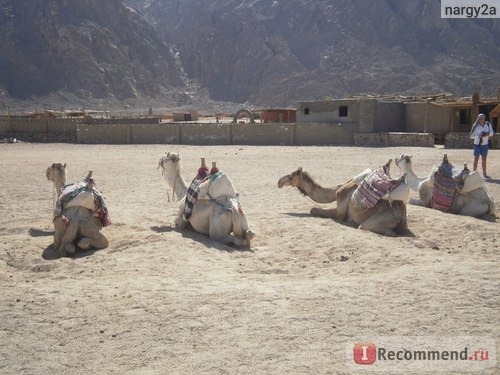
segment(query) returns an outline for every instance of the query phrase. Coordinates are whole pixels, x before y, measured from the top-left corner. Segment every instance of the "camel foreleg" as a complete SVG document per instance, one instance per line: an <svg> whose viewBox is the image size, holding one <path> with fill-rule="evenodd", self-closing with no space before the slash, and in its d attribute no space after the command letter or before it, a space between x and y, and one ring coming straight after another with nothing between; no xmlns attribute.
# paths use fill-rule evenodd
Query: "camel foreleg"
<svg viewBox="0 0 500 375"><path fill-rule="evenodd" d="M345 219L345 213L341 212L337 207L329 209L324 209L315 207L310 210L310 213L312 216L321 217L331 218L337 220L344 221Z"/></svg>
<svg viewBox="0 0 500 375"><path fill-rule="evenodd" d="M78 231L78 220L74 219L75 220L70 220L66 228L63 236L58 247L54 247L56 251L59 256L65 256L69 254L71 255L75 253L75 246L73 243L77 235ZM65 225L63 222L63 226Z"/></svg>
<svg viewBox="0 0 500 375"><path fill-rule="evenodd" d="M403 203L397 201L392 203L392 205L381 212L375 213L362 222L357 228L360 229L369 231L387 236L393 236L407 228L406 208ZM385 201L381 203L385 206Z"/></svg>
<svg viewBox="0 0 500 375"><path fill-rule="evenodd" d="M93 217L92 220L81 222L79 233L81 238L76 245L82 250L97 249L99 250L108 247L109 243L106 237L102 234L100 230L102 226L98 218Z"/></svg>

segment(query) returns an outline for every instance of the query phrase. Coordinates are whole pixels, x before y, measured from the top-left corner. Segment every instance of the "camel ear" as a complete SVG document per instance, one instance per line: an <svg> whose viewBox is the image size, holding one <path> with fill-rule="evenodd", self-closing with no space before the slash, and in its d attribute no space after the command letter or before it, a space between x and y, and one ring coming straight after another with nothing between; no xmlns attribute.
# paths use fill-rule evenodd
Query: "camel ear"
<svg viewBox="0 0 500 375"><path fill-rule="evenodd" d="M64 163L63 168L66 168L66 163Z"/></svg>
<svg viewBox="0 0 500 375"><path fill-rule="evenodd" d="M299 167L297 171L299 174L302 174L303 170L302 167Z"/></svg>
<svg viewBox="0 0 500 375"><path fill-rule="evenodd" d="M167 154L167 158L170 154L170 152L167 152L166 156Z"/></svg>

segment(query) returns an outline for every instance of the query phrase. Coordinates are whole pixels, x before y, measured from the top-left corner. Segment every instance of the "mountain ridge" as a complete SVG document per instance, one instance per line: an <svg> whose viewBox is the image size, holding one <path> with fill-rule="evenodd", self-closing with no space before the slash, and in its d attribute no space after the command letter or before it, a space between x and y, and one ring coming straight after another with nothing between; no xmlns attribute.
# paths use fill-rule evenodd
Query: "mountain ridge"
<svg viewBox="0 0 500 375"><path fill-rule="evenodd" d="M318 100L355 94L391 94L414 95L448 92L458 96L470 96L476 89L483 96L496 96L500 78L500 22L496 19L440 19L440 1L426 0L407 2L384 0L370 2L355 0L318 1L304 0L279 1L275 0L106 0L0 0L0 78L0 102L35 101L45 98L48 103L113 103L118 106L143 106L149 103L167 106L205 106L211 103L244 103L257 106L293 106L299 100Z"/></svg>

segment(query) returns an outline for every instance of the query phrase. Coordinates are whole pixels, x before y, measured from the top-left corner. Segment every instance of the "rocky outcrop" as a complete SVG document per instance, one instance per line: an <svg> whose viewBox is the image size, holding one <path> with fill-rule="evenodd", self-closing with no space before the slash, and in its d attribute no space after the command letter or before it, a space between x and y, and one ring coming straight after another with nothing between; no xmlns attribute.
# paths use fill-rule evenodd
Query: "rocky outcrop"
<svg viewBox="0 0 500 375"><path fill-rule="evenodd" d="M0 84L11 97L23 99L45 95L60 91L71 93L81 98L102 98L113 97L120 100L139 96L152 97L165 95L175 87L183 87L184 83L172 52L146 21L133 10L124 6L121 0L0 0Z"/></svg>
<svg viewBox="0 0 500 375"><path fill-rule="evenodd" d="M442 19L440 15L440 2L434 0L406 1L380 0L371 2L359 0L314 1L306 0L258 0L254 1L232 0L127 0L142 11L153 24L165 41L177 49L188 75L198 80L202 87L208 88L212 98L269 105L293 105L298 100L315 100L361 93L380 94L418 94L448 92L469 97L475 89L481 90L481 96L496 95L500 74L500 21L491 19L469 20Z"/></svg>

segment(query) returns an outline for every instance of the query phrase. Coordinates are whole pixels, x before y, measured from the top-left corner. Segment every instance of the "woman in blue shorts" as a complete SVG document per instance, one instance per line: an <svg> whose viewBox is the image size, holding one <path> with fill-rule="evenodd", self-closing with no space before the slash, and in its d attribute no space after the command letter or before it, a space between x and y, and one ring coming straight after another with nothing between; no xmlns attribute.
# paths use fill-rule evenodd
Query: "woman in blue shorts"
<svg viewBox="0 0 500 375"><path fill-rule="evenodd" d="M474 158L473 171L477 170L479 156L481 156L483 174L484 178L491 178L487 175L486 168L487 164L486 163L488 151L489 148L488 143L489 137L494 135L493 129L491 123L485 120L485 114L480 113L477 118L471 129L470 138L474 140Z"/></svg>

